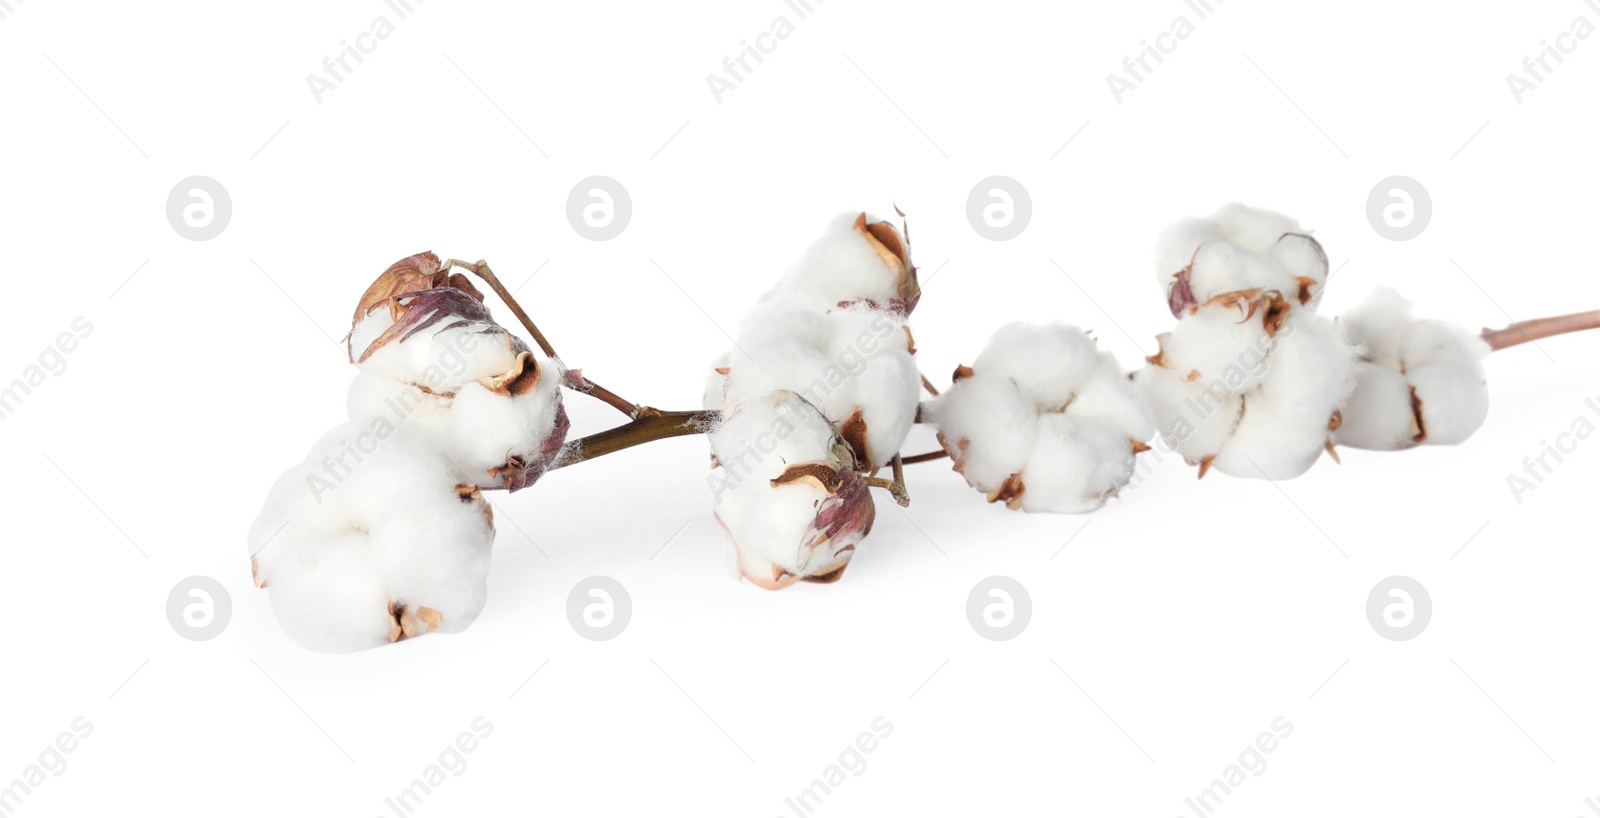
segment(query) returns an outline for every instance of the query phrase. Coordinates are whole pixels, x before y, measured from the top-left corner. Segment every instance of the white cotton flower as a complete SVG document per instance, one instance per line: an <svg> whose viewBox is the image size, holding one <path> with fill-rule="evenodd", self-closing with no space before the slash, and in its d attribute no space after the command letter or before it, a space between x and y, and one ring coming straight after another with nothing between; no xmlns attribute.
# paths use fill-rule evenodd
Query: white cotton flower
<svg viewBox="0 0 1600 818"><path fill-rule="evenodd" d="M763 301L745 320L725 366L713 370L713 380L726 374L721 387L723 402L717 408L730 407L783 390L794 391L819 408L851 448L858 461L874 469L887 465L899 451L915 421L921 380L914 357L914 346L902 315L860 304L817 311L788 299ZM707 403L713 399L708 383Z"/></svg>
<svg viewBox="0 0 1600 818"><path fill-rule="evenodd" d="M802 257L775 286L768 297L794 301L816 310L823 310L845 303L861 301L882 308L909 315L921 297L915 269L911 261L909 242L892 224L863 212L851 211L839 215L829 223L823 235L810 246Z"/></svg>
<svg viewBox="0 0 1600 818"><path fill-rule="evenodd" d="M1135 454L1147 448L1142 441L1152 436L1152 420L1119 364L1084 331L1064 323L1032 324L1018 322L1004 326L994 334L972 367L959 367L954 384L926 407L925 421L937 427L938 438L969 485L985 493L991 501L1028 511L1074 513L1095 510L1132 478Z"/></svg>
<svg viewBox="0 0 1600 818"><path fill-rule="evenodd" d="M335 428L313 447L304 462L285 473L274 486L247 539L256 583L268 591L276 616L286 633L303 647L324 652L351 652L430 632L458 632L470 625L484 607L493 531L492 511L474 487L457 485L453 467L442 456L409 446L380 430L352 422Z"/></svg>
<svg viewBox="0 0 1600 818"><path fill-rule="evenodd" d="M1166 443L1205 473L1212 468L1236 476L1282 479L1298 476L1330 445L1330 431L1339 425L1339 410L1355 385L1354 353L1333 321L1292 304L1276 293L1253 290L1216 296L1186 312L1171 332L1159 337L1161 349L1134 378Z"/></svg>
<svg viewBox="0 0 1600 818"><path fill-rule="evenodd" d="M437 257L425 253L397 262L364 294L350 337L351 357L361 372L353 382L348 402L351 419L364 423L386 422L399 428L399 434L410 442L443 454L459 470L462 481L476 485L500 484L513 491L531 484L551 465L565 439L568 424L560 389L566 370L560 361L534 352L492 319L478 292L459 274L448 277L438 270Z"/></svg>
<svg viewBox="0 0 1600 818"><path fill-rule="evenodd" d="M1366 449L1405 449L1421 443L1453 444L1462 442L1481 426L1488 412L1488 395L1482 361L1491 349L1481 336L1442 321L1415 319L1408 301L1390 288L1379 288L1361 304L1337 319L1361 354L1355 370L1357 385L1342 413L1344 423L1334 432L1335 443Z"/></svg>
<svg viewBox="0 0 1600 818"><path fill-rule="evenodd" d="M1175 317L1217 296L1248 290L1274 292L1311 310L1316 310L1329 270L1327 258L1320 244L1292 218L1232 202L1209 217L1185 219L1168 228L1156 242L1156 275Z"/></svg>
<svg viewBox="0 0 1600 818"><path fill-rule="evenodd" d="M867 485L854 469L853 456L818 410L794 392L780 391L737 404L710 435L713 455L720 469L711 476L716 516L730 536L739 574L763 588L778 589L802 580L830 583L840 576L873 523L875 508Z"/></svg>

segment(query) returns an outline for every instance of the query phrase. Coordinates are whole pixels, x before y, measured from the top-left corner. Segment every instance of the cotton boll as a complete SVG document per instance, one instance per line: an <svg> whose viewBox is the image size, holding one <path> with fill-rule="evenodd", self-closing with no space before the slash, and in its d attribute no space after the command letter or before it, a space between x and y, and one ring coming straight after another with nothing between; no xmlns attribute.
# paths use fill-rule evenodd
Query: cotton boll
<svg viewBox="0 0 1600 818"><path fill-rule="evenodd" d="M1097 509L1132 478L1135 459L1128 438L1115 429L1076 419L1065 413L1052 413L1039 416L1037 436L1026 466L1021 472L1016 491L1007 502L1008 506L1029 512L1084 513Z"/></svg>
<svg viewBox="0 0 1600 818"><path fill-rule="evenodd" d="M1287 216L1234 203L1225 206L1206 219L1185 219L1167 229L1157 241L1156 275L1175 317L1197 305L1224 294L1253 289L1275 293L1315 311L1330 268L1320 244L1293 220Z"/></svg>
<svg viewBox="0 0 1600 818"><path fill-rule="evenodd" d="M352 423L335 428L314 447L304 462L279 479L250 534L253 573L272 598L275 613L287 633L306 648L326 652L349 652L437 630L458 631L469 625L483 608L493 530L482 494L457 488L455 473L443 456L420 450Z"/></svg>
<svg viewBox="0 0 1600 818"><path fill-rule="evenodd" d="M1188 313L1162 342L1162 350L1136 378L1165 438L1188 462L1200 465L1202 477L1211 468L1237 476L1283 479L1300 475L1315 461L1329 442L1330 428L1337 425L1337 412L1356 385L1353 352L1334 322L1302 308L1278 312L1270 302L1244 311L1251 316L1253 338L1228 328L1239 314L1239 306L1216 303Z"/></svg>
<svg viewBox="0 0 1600 818"><path fill-rule="evenodd" d="M1037 433L1038 410L1009 379L1001 375L976 372L957 381L929 404L925 411L925 420L937 428L940 442L954 462L954 467L974 489L988 493L997 492L1028 463Z"/></svg>
<svg viewBox="0 0 1600 818"><path fill-rule="evenodd" d="M842 213L829 223L823 234L777 284L768 297L794 299L815 310L825 310L841 303L862 301L908 315L921 297L915 267L911 264L909 243L892 224L860 211Z"/></svg>
<svg viewBox="0 0 1600 818"><path fill-rule="evenodd" d="M1014 323L1001 327L992 337L971 368L958 368L956 382L925 409L926 421L937 427L939 440L971 486L984 492L991 502L1005 502L1009 508L1043 512L1072 513L1094 510L1131 479L1135 454L1147 448L1142 441L1151 436L1154 423L1148 409L1114 357L1098 349L1093 339L1079 328L1059 322L1047 324Z"/></svg>
<svg viewBox="0 0 1600 818"><path fill-rule="evenodd" d="M1338 318L1353 343L1358 345L1364 364L1360 386L1343 413L1344 425L1335 434L1336 442L1360 448L1389 450L1407 448L1421 443L1452 444L1461 442L1476 431L1488 414L1488 396L1482 361L1491 349L1481 337L1444 322L1414 318L1409 302L1389 288L1379 288L1363 303Z"/></svg>
<svg viewBox="0 0 1600 818"><path fill-rule="evenodd" d="M712 450L722 469L711 479L717 517L731 538L740 573L755 584L770 589L786 587L799 579L828 582L838 578L871 527L875 510L866 485L855 472L849 449L839 440L828 420L813 406L793 392L781 391L738 404L711 434Z"/></svg>

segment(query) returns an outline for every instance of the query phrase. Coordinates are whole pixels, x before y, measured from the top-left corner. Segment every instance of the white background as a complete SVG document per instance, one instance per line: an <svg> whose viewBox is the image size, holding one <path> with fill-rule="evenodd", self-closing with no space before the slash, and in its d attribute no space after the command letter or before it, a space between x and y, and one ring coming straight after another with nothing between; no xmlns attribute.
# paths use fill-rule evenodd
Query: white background
<svg viewBox="0 0 1600 818"><path fill-rule="evenodd" d="M0 383L18 376L79 315L95 330L0 428L5 510L0 785L10 781L80 714L96 729L15 814L376 815L480 715L495 729L417 815L776 815L880 715L895 730L814 814L1175 815L1279 715L1295 729L1217 815L1589 815L1583 799L1598 794L1594 501L1600 441L1586 441L1519 505L1505 480L1600 398L1599 335L1558 338L1491 356L1489 420L1468 444L1395 454L1351 451L1283 484L1195 474L1173 456L1124 500L1088 517L1030 516L987 505L942 463L912 467L908 511L880 501L877 527L840 584L767 592L730 579L706 484L704 440L670 440L553 474L522 494L493 497L501 521L487 609L472 629L345 657L312 655L285 639L249 578L243 537L268 487L342 412L350 369L335 344L362 289L393 260L423 250L494 263L570 364L638 402L696 408L704 369L744 310L839 210L906 210L926 292L913 320L923 369L940 384L1005 320L1060 318L1089 328L1131 368L1172 321L1149 267L1152 238L1168 222L1236 199L1288 212L1316 231L1338 269L1323 305L1332 315L1387 282L1432 314L1475 327L1600 306L1593 245L1600 37L1590 37L1518 105L1504 78L1590 8L1574 0L1470 11L1454 4L1228 2L1202 23L1182 2L948 5L829 0L803 23L782 2L504 4L428 1L319 105L305 78L388 8L381 3L12 2L0 29L0 237L8 254ZM1419 179L1433 195L1433 222L1418 239L1390 243L1368 225L1364 203L1375 182L1398 173ZM227 584L235 615L221 638L196 644L174 634L163 608L174 583L200 573ZM1395 573L1415 577L1432 592L1434 620L1413 642L1382 640L1365 619L1367 591ZM980 239L964 217L972 185L997 173L1025 183L1035 204L1030 228L1009 243ZM575 181L599 173L631 191L634 221L617 240L590 243L568 226L564 202ZM164 201L178 179L211 175L232 193L233 222L215 241L187 242L167 224ZM595 573L617 578L633 595L634 620L616 641L588 642L566 622L567 592ZM981 640L965 620L967 592L996 573L1030 589L1035 618L1013 642ZM782 14L797 30L719 105L705 77ZM1119 105L1105 78L1182 14L1197 30ZM572 396L575 437L620 421L606 406Z"/></svg>

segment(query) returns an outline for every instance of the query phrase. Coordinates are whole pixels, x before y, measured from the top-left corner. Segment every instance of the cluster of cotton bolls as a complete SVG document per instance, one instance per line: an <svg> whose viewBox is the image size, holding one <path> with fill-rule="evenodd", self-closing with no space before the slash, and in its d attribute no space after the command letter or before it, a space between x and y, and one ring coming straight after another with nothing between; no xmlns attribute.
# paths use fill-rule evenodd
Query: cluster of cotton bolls
<svg viewBox="0 0 1600 818"><path fill-rule="evenodd" d="M706 384L705 408L724 412L724 423L711 435L716 515L731 537L739 574L764 587L783 587L799 579L828 581L838 577L872 522L872 501L860 473L872 474L893 461L916 419L920 382L913 339L906 321L921 295L906 239L891 223L854 211L839 216L741 323L733 349L714 362Z"/></svg>
<svg viewBox="0 0 1600 818"><path fill-rule="evenodd" d="M349 420L330 431L273 486L247 540L256 584L268 590L278 620L293 639L314 651L349 652L429 632L456 632L468 627L483 608L493 530L491 510L478 487L518 490L532 483L555 462L569 427L561 397L562 363L536 353L492 320L480 294L463 275L449 273L434 254L425 252L393 264L364 294L354 316L348 350L358 370L348 395Z"/></svg>
<svg viewBox="0 0 1600 818"><path fill-rule="evenodd" d="M1355 351L1345 341L1336 322L1315 312L1330 269L1320 244L1289 217L1232 203L1205 219L1186 219L1167 230L1157 243L1157 274L1177 323L1173 330L1158 337L1160 349L1134 378L1167 445L1204 473L1213 468L1230 475L1276 479L1299 476L1332 444L1332 433L1341 423L1340 409L1355 387Z"/></svg>
<svg viewBox="0 0 1600 818"><path fill-rule="evenodd" d="M1491 346L1480 336L1440 321L1415 319L1409 303L1392 289L1380 288L1361 305L1333 320L1316 313L1329 272L1322 246L1289 217L1231 203L1207 219L1188 219L1170 228L1157 243L1157 274L1178 324L1172 332L1159 336L1160 350L1135 377L1167 443L1205 473L1210 467L1232 475L1278 479L1298 476L1337 444L1369 449L1403 449L1422 443L1460 443L1474 432L1486 418L1488 399L1482 363Z"/></svg>
<svg viewBox="0 0 1600 818"><path fill-rule="evenodd" d="M486 266L442 262L428 252L392 264L360 297L346 346L356 373L347 395L348 420L330 430L274 484L247 537L252 570L288 636L315 651L346 652L469 626L485 606L494 527L484 489L525 489L551 468L581 459L578 446L600 454L671 435L709 432L715 516L729 535L734 572L764 589L838 580L872 527L876 511L871 488L888 488L905 505L901 450L915 423L930 424L943 450L909 458L913 462L951 457L956 472L991 502L1030 512L1083 513L1099 508L1128 484L1153 434L1201 470L1272 479L1296 477L1337 444L1377 450L1462 442L1483 423L1488 403L1482 360L1490 349L1600 324L1600 312L1545 319L1479 335L1437 321L1417 319L1403 297L1385 288L1335 320L1317 312L1330 269L1321 245L1290 217L1235 204L1170 227L1157 242L1156 274L1176 323L1141 369L1130 376L1087 332L1064 323L1004 325L941 395L920 375L909 318L921 295L907 233L862 211L841 214L744 317L730 350L715 361L705 383L704 412L663 412L623 400L566 368ZM629 415L630 423L568 446L563 384L594 395ZM522 319L546 354L541 355L495 322L461 265L481 275ZM936 397L918 406L923 385Z"/></svg>
<svg viewBox="0 0 1600 818"><path fill-rule="evenodd" d="M1099 508L1132 478L1135 454L1146 449L1154 424L1121 366L1083 330L1058 322L1047 324L1012 323L997 330L971 367L958 367L953 385L926 406L923 419L937 428L940 442L968 483L993 501L1030 512L1082 513Z"/></svg>

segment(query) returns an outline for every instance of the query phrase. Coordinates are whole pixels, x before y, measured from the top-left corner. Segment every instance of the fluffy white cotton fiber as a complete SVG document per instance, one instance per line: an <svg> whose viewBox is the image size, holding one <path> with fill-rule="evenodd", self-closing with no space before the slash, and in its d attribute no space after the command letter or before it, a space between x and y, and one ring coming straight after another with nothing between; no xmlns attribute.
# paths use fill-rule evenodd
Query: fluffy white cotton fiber
<svg viewBox="0 0 1600 818"><path fill-rule="evenodd" d="M1097 509L1132 478L1135 454L1152 434L1153 421L1113 356L1099 349L1091 337L1076 327L1058 322L1046 324L1013 323L998 329L970 368L962 368L955 383L927 407L925 420L937 427L939 439L968 483L994 501L1027 511L1075 513Z"/></svg>
<svg viewBox="0 0 1600 818"><path fill-rule="evenodd" d="M535 481L557 460L568 426L560 390L564 370L560 361L533 352L492 320L478 293L459 275L447 276L433 254L419 254L392 265L364 294L350 333L350 355L358 370L348 395L349 421L324 436L304 461L280 477L250 533L249 547L258 581L269 590L277 617L292 638L317 651L345 652L432 632L462 630L482 611L493 530L491 516L478 486L519 490Z"/></svg>
<svg viewBox="0 0 1600 818"><path fill-rule="evenodd" d="M1359 306L1340 316L1339 322L1361 354L1356 369L1357 386L1343 412L1343 424L1335 433L1336 442L1358 448L1387 450L1408 448L1421 443L1459 444L1479 428L1488 413L1488 396L1482 361L1491 349L1480 336L1444 322L1414 318L1409 302L1392 289L1380 288Z"/></svg>
<svg viewBox="0 0 1600 818"><path fill-rule="evenodd" d="M1321 245L1291 217L1232 202L1208 217L1185 219L1168 228L1157 241L1155 273L1174 315L1220 295L1253 289L1279 292L1283 298L1315 310L1330 269Z"/></svg>
<svg viewBox="0 0 1600 818"><path fill-rule="evenodd" d="M740 574L761 587L779 589L801 579L828 581L838 578L871 527L875 510L867 488L854 469L853 457L824 416L802 397L790 391L778 391L740 403L711 434L712 451L720 468L711 479L716 516L730 536Z"/></svg>
<svg viewBox="0 0 1600 818"><path fill-rule="evenodd" d="M442 455L373 438L370 429L352 422L336 427L277 482L250 533L249 549L257 582L269 592L277 618L288 635L307 648L325 652L349 652L432 631L455 632L469 626L483 608L493 532L488 506L479 493L458 491L451 466Z"/></svg>

